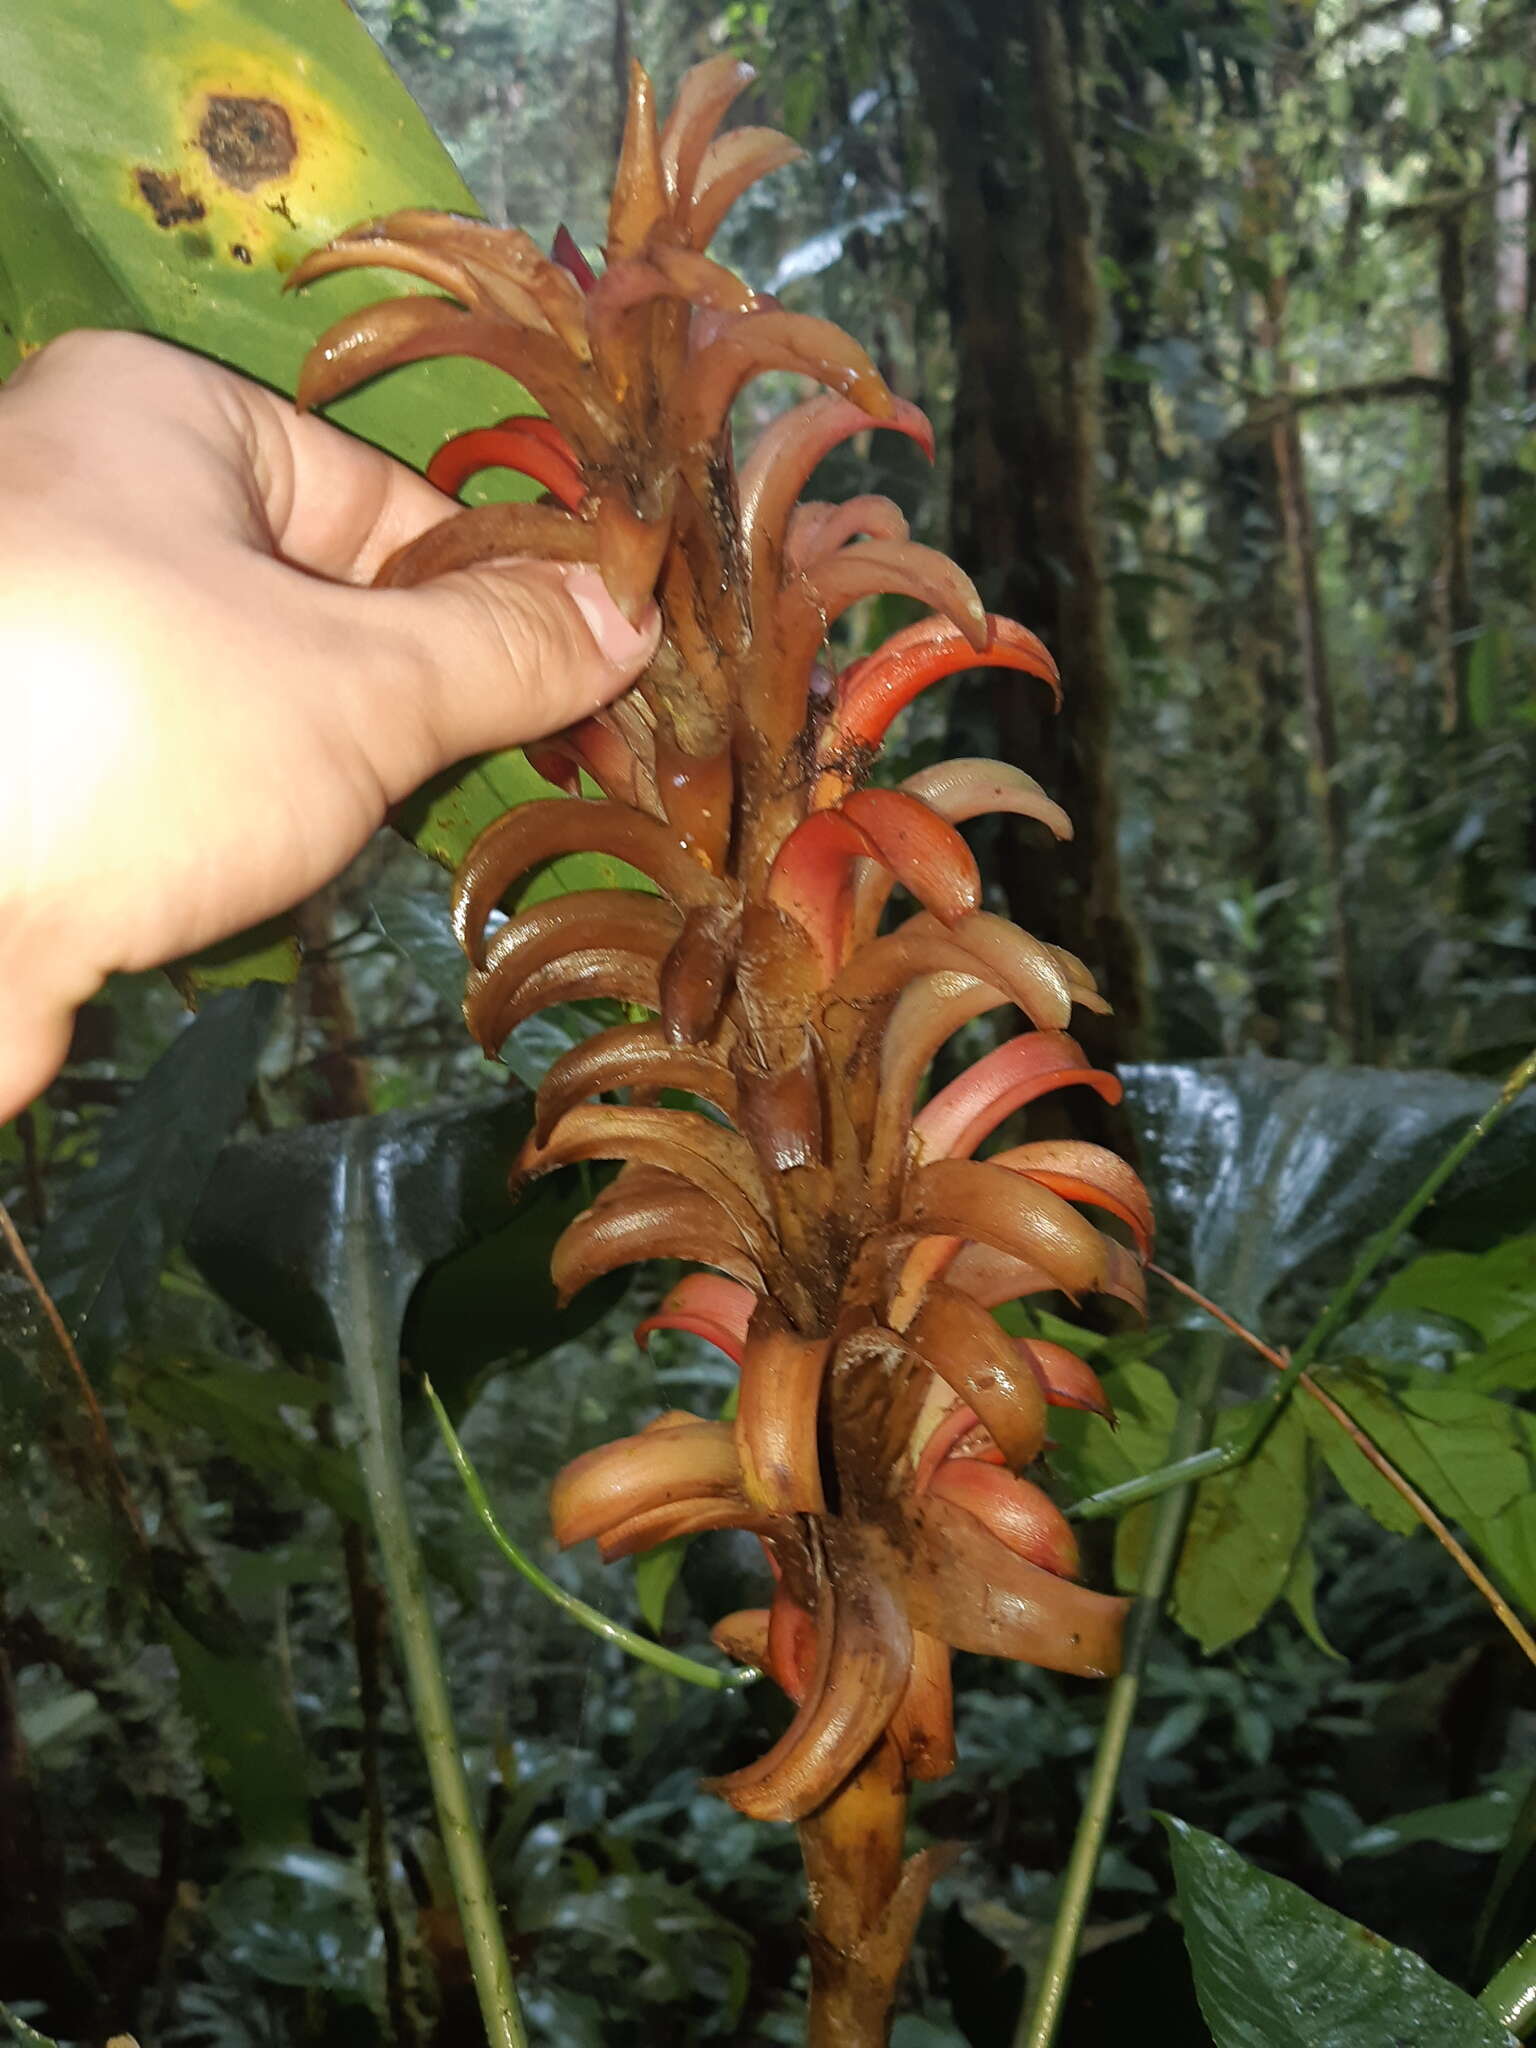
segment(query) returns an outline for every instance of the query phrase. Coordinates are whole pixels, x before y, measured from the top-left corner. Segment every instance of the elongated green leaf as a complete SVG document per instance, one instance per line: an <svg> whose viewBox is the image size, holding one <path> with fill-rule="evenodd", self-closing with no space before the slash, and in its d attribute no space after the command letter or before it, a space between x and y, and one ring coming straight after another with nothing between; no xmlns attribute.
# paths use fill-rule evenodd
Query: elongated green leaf
<svg viewBox="0 0 1536 2048"><path fill-rule="evenodd" d="M1474 1964L1476 1981L1485 1981L1514 1954L1536 1923L1536 1782L1532 1784L1514 1818L1480 1916Z"/></svg>
<svg viewBox="0 0 1536 2048"><path fill-rule="evenodd" d="M1323 1631L1316 1607L1317 1561L1311 1545L1304 1540L1296 1549L1282 1595L1308 1639L1326 1655L1340 1662L1345 1661Z"/></svg>
<svg viewBox="0 0 1536 2048"><path fill-rule="evenodd" d="M1218 1839L1165 1815L1184 1928L1202 2011L1218 2048L1386 2048L1388 2043L1434 2043L1436 2048L1509 2048L1511 2037L1471 1998L1413 1955L1248 1863Z"/></svg>
<svg viewBox="0 0 1536 2048"><path fill-rule="evenodd" d="M1527 1770L1501 1772L1482 1790L1466 1798L1420 1808L1365 1826L1343 1853L1350 1857L1372 1857L1388 1854L1413 1843L1434 1842L1470 1853L1491 1854L1503 1852L1525 1801L1536 1787L1536 1775Z"/></svg>
<svg viewBox="0 0 1536 2048"><path fill-rule="evenodd" d="M306 1791L307 1761L303 1744L274 1684L271 1660L231 1617L221 1617L218 1628L192 1631L166 1607L159 1626L176 1659L181 1695L198 1728L205 1767L229 1804L246 1843L278 1843L308 1839Z"/></svg>
<svg viewBox="0 0 1536 2048"><path fill-rule="evenodd" d="M175 1039L105 1130L97 1162L77 1179L38 1246L37 1265L87 1365L98 1368L144 1309L167 1257L177 1247L231 1128L240 1114L279 998L270 983L217 995Z"/></svg>
<svg viewBox="0 0 1536 2048"><path fill-rule="evenodd" d="M635 1566L635 1586L637 1602L647 1626L658 1637L663 1631L669 1597L680 1576L688 1545L688 1538L673 1538L639 1557Z"/></svg>
<svg viewBox="0 0 1536 2048"><path fill-rule="evenodd" d="M0 2021L5 2024L13 2041L21 2048L59 2048L59 2044L50 2037L33 2028L0 2002Z"/></svg>

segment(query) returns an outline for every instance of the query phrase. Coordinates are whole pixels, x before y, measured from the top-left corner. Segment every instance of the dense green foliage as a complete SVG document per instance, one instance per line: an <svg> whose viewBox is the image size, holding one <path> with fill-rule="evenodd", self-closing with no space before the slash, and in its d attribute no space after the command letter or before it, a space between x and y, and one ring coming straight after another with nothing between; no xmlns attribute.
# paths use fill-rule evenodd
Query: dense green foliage
<svg viewBox="0 0 1536 2048"><path fill-rule="evenodd" d="M498 1177L526 1099L465 1045L441 873L387 836L299 920L305 960L293 988L224 994L190 1021L159 979L118 983L84 1013L60 1082L0 1138L0 1192L72 1329L111 1432L107 1446L30 1291L1 1259L0 2001L66 2042L128 2029L159 2045L472 2040L474 2000L374 1570L327 1292L340 1126L398 1197L404 1400L414 1505L471 1775L535 2039L558 2045L797 2040L801 1991L794 1841L704 1796L697 1779L760 1748L775 1700L691 1691L596 1644L504 1568L471 1516L416 1383L432 1374L512 1536L596 1606L707 1657L701 1618L759 1597L753 1546L714 1538L639 1574L548 1554L543 1493L555 1468L647 1408L718 1404L732 1376L691 1341L630 1342L642 1291L557 1318L543 1273L549 1242L584 1191L573 1174L512 1216ZM1095 478L1113 686L1098 765L1119 797L1122 915L1139 936L1147 996L1118 1046L1168 1263L1277 1344L1288 1342L1524 1049L1536 979L1536 632L1527 567L1536 530L1532 25L1518 0L1031 4L1019 16L1068 21L1067 77L1093 209ZM1536 1924L1536 1686L1482 1601L1327 1416L1300 1400L1251 1466L1203 1487L1146 1681L1063 2040L1086 2047L1142 2030L1154 2000L1169 2038L1246 2042L1275 1987L1241 1980L1274 1913L1320 1947L1354 1938L1269 1878L1234 1877L1200 1829L1430 1964L1472 2042L1467 2000ZM808 155L744 210L726 252L754 282L851 327L938 421L941 471L877 446L873 475L934 539L964 522L970 455L952 451L985 306L959 297L953 255L964 165L919 55L937 20L956 38L987 120L1011 120L1018 154L997 166L996 232L1043 198L1030 96L1044 90L1036 44L934 0L613 0L358 0L488 213L597 244L627 53L642 52L664 84L716 46L740 49L762 73L746 117L789 126ZM1523 1614L1536 1613L1536 1109L1528 1103L1481 1149L1329 1351L1323 1382L1469 1544ZM918 1798L918 1828L968 1846L925 1920L896 2048L1002 2048L1043 1949L1105 1700L1097 1688L964 1660L958 1771ZM1151 1329L1090 1338L1122 1423L1062 1418L1052 1471L1065 1500L1157 1465L1183 1388L1210 1357L1209 1325L1167 1294ZM1007 708L976 683L951 694L949 752L991 751ZM1099 1581L1135 1585L1148 1511L1089 1534ZM1222 1359L1217 1436L1237 1430L1269 1371L1235 1346ZM1071 919L1046 853L997 845L995 869ZM523 1026L508 1055L522 1085L590 1018ZM1183 1822L1180 1879L1200 1995L1186 1960L1161 1809ZM1020 373L1072 343L1015 313ZM914 719L897 775L942 738Z"/></svg>

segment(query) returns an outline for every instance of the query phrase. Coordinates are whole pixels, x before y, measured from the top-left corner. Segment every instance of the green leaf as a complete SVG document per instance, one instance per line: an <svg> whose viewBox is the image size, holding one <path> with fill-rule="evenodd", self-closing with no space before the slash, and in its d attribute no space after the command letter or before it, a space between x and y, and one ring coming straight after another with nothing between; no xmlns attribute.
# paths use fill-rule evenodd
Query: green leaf
<svg viewBox="0 0 1536 2048"><path fill-rule="evenodd" d="M1155 1469L1164 1460L1177 1409L1177 1396L1164 1373L1142 1360L1134 1359L1100 1370L1100 1381L1116 1413L1115 1426L1085 1411L1064 1408L1051 1411L1052 1466L1076 1497L1094 1492Z"/></svg>
<svg viewBox="0 0 1536 2048"><path fill-rule="evenodd" d="M659 1637L663 1631L668 1600L681 1572L688 1545L688 1538L680 1537L669 1540L638 1558L635 1567L635 1592L642 1616L652 1633Z"/></svg>
<svg viewBox="0 0 1536 2048"><path fill-rule="evenodd" d="M1309 1504L1305 1431L1293 1402L1285 1409L1253 1457L1243 1465L1206 1481L1197 1488L1174 1580L1171 1613L1208 1655L1250 1631L1285 1591L1307 1520ZM1248 1405L1223 1412L1215 1437L1218 1443L1243 1435L1254 1413Z"/></svg>
<svg viewBox="0 0 1536 2048"><path fill-rule="evenodd" d="M278 917L217 944L198 955L171 964L166 970L173 984L191 1008L196 1008L205 996L223 989L243 988L260 981L288 985L297 979L302 956L299 942L287 917Z"/></svg>
<svg viewBox="0 0 1536 2048"><path fill-rule="evenodd" d="M416 792L395 813L395 823L422 851L449 869L456 867L480 833L508 809L529 800L554 798L558 793L528 762L520 748L481 756L468 770L452 768ZM551 862L515 894L518 904L534 903L575 889L633 887L655 891L649 879L612 856L592 853ZM502 413L512 409L503 401Z"/></svg>
<svg viewBox="0 0 1536 2048"><path fill-rule="evenodd" d="M1514 1600L1528 1611L1536 1610L1536 1493L1527 1493L1497 1514L1467 1525L1467 1533L1483 1556L1494 1577ZM1533 1419L1523 1415L1520 1419L1528 1432Z"/></svg>
<svg viewBox="0 0 1536 2048"><path fill-rule="evenodd" d="M225 0L168 9L158 0L58 0L46 9L10 8L0 19L0 156L15 184L0 206L0 251L10 362L72 325L129 326L183 343L290 393L305 351L322 328L351 310L406 288L394 274L365 271L323 279L301 297L283 293L284 280L305 253L362 219L408 205L477 210L446 152L351 10L296 0ZM330 417L420 467L447 433L513 409L517 390L484 365L455 362L413 366L336 404ZM50 200L44 214L15 201L42 190Z"/></svg>
<svg viewBox="0 0 1536 2048"><path fill-rule="evenodd" d="M1477 1981L1484 1981L1520 1948L1536 1919L1536 1782L1532 1783L1513 1822L1485 1901L1478 1925L1474 1973Z"/></svg>
<svg viewBox="0 0 1536 2048"><path fill-rule="evenodd" d="M1477 1854L1492 1854L1504 1851L1524 1802L1536 1786L1536 1774L1529 1770L1502 1772L1482 1790L1467 1798L1434 1804L1369 1825L1360 1832L1345 1853L1351 1857L1373 1857L1387 1854L1412 1843L1430 1842Z"/></svg>
<svg viewBox="0 0 1536 2048"><path fill-rule="evenodd" d="M1381 2048L1388 2043L1434 2043L1436 2048L1509 2048L1511 2037L1468 1995L1439 1976L1420 1958L1385 1941L1291 1885L1248 1864L1222 1841L1165 1814L1186 1939L1202 2011L1218 2048Z"/></svg>
<svg viewBox="0 0 1536 2048"><path fill-rule="evenodd" d="M0 2002L0 2020L8 2027L12 2040L22 2048L61 2048L52 2037L45 2036L16 2015L4 2004Z"/></svg>
<svg viewBox="0 0 1536 2048"><path fill-rule="evenodd" d="M178 1582L162 1578L160 1589L164 1601L159 1627L176 1660L182 1700L197 1725L205 1768L226 1799L247 1844L308 1840L307 1759L304 1745L278 1690L273 1660L214 1591L211 1582L190 1571ZM156 1560L163 1573L182 1562L161 1556Z"/></svg>
<svg viewBox="0 0 1536 2048"><path fill-rule="evenodd" d="M86 1364L97 1367L136 1323L154 1292L163 1265L181 1239L229 1131L240 1115L280 996L269 983L214 996L158 1060L106 1128L96 1162L77 1178L39 1244L36 1263Z"/></svg>
<svg viewBox="0 0 1536 2048"><path fill-rule="evenodd" d="M1428 1374L1415 1374L1393 1391L1360 1366L1321 1368L1313 1374L1397 1469L1445 1518L1461 1523L1475 1542L1490 1521L1530 1496L1530 1467L1517 1414L1504 1403ZM1416 1515L1374 1470L1339 1427L1319 1411L1306 1419L1330 1466L1346 1491L1384 1526L1406 1535L1419 1526Z"/></svg>
<svg viewBox="0 0 1536 2048"><path fill-rule="evenodd" d="M1463 1341L1456 1372L1458 1383L1487 1393L1506 1388L1523 1392L1536 1386L1536 1235L1520 1235L1479 1253L1437 1252L1420 1257L1391 1278L1373 1303L1371 1323L1379 1318L1424 1315L1448 1319L1481 1342L1474 1351Z"/></svg>
<svg viewBox="0 0 1536 2048"><path fill-rule="evenodd" d="M1282 1594L1308 1639L1326 1655L1340 1662L1346 1661L1324 1634L1316 1609L1317 1561L1310 1543L1303 1541L1296 1549Z"/></svg>

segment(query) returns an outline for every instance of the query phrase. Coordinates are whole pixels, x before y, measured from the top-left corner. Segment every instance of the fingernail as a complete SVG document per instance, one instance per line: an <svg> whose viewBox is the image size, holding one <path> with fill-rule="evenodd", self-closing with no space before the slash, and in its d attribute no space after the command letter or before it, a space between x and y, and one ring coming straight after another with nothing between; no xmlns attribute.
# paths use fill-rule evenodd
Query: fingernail
<svg viewBox="0 0 1536 2048"><path fill-rule="evenodd" d="M583 565L566 571L564 587L581 613L603 657L616 668L628 671L638 670L653 652L659 638L660 622L655 606L650 606L638 627L630 625L610 596L598 570Z"/></svg>

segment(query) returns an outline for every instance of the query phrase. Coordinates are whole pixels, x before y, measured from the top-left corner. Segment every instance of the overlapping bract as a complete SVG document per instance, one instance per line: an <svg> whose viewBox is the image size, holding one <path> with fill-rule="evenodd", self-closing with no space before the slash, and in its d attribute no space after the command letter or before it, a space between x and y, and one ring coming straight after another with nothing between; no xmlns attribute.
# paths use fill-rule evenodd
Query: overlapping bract
<svg viewBox="0 0 1536 2048"><path fill-rule="evenodd" d="M402 268L450 295L390 300L334 327L309 359L300 396L317 404L390 366L429 355L468 353L516 374L549 414L477 427L442 450L430 473L449 490L488 463L521 469L553 502L471 509L411 545L385 573L400 584L508 553L594 562L631 616L656 595L665 627L658 657L627 699L528 753L560 795L510 811L473 847L456 882L455 925L471 964L465 1015L487 1053L543 1005L606 996L652 1013L574 1046L547 1074L519 1177L594 1158L621 1161L620 1172L560 1242L555 1277L565 1296L615 1267L662 1256L696 1265L641 1327L704 1335L740 1368L740 1404L733 1423L674 1412L568 1466L553 1489L555 1531L618 1558L679 1535L733 1526L760 1536L775 1578L771 1605L720 1623L721 1647L768 1670L796 1706L781 1741L717 1788L748 1814L800 1820L832 1797L877 1744L895 1745L909 1777L940 1776L952 1764L950 1650L984 1651L1088 1676L1115 1669L1124 1604L1079 1586L1072 1530L1044 1491L1020 1474L1042 1450L1049 1405L1106 1408L1094 1374L1061 1346L1007 1338L989 1310L1024 1294L1106 1292L1138 1305L1151 1217L1125 1162L1093 1145L1051 1139L974 1157L1005 1117L1048 1091L1086 1085L1113 1102L1119 1088L1064 1035L1074 1006L1104 1007L1082 962L988 912L960 823L991 810L1032 816L1063 837L1069 822L1035 782L1008 763L953 761L885 789L868 780L890 721L936 679L976 666L1008 666L1059 690L1054 663L1026 628L990 616L958 567L914 542L888 499L801 503L814 468L838 442L883 425L932 450L928 426L838 329L763 301L702 251L730 201L793 148L764 130L716 131L750 72L723 58L691 72L664 126L637 67L600 277L565 243L548 259L521 233L426 213L369 223L308 260L299 281L348 264ZM657 892L590 891L519 911L490 934L492 911L543 862L596 849L639 869ZM852 603L885 591L917 598L933 612L833 678L823 666L828 628ZM737 473L727 415L744 383L764 370L797 370L826 388L769 426ZM913 1111L930 1063L955 1030L1011 1004L1029 1025ZM1087 1219L1084 1206L1117 1219L1137 1251ZM915 906L892 923L887 903L899 888ZM700 1109L661 1106L678 1089Z"/></svg>

